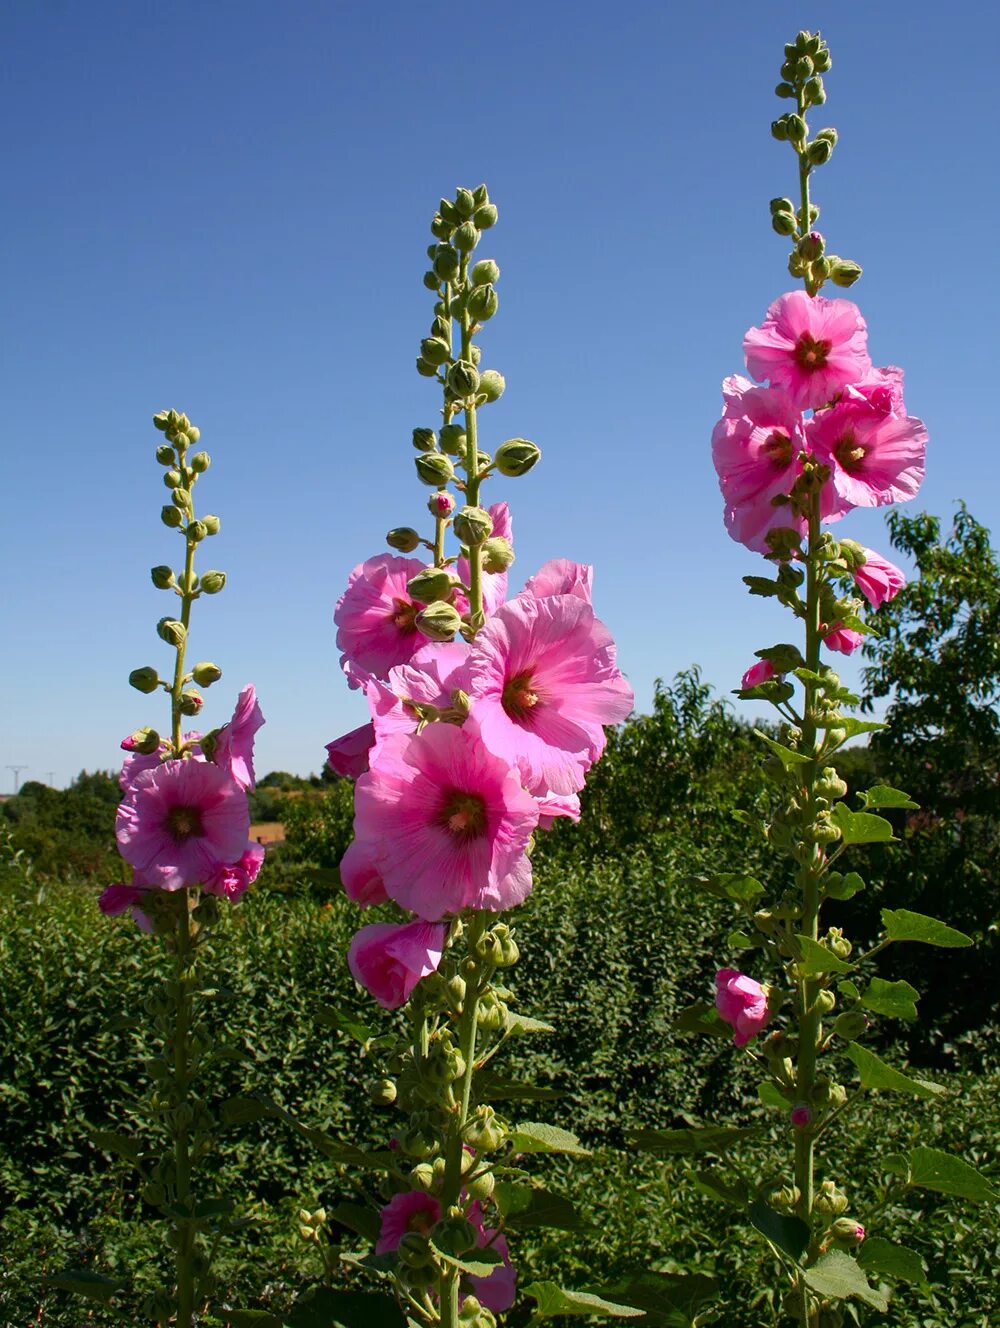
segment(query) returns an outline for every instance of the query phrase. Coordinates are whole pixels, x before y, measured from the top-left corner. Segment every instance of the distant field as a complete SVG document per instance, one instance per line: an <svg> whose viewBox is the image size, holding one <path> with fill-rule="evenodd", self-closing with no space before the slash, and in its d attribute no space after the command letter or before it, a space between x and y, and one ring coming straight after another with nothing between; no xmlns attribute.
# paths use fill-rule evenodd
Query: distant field
<svg viewBox="0 0 1000 1328"><path fill-rule="evenodd" d="M249 833L251 839L255 842L266 844L284 842L285 836L284 825L280 822L262 822L251 825Z"/></svg>

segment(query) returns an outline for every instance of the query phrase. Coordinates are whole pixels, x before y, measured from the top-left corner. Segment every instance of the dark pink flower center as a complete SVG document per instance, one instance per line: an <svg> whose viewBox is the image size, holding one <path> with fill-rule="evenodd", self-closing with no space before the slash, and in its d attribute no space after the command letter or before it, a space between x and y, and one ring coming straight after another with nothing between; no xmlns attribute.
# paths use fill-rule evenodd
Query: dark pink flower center
<svg viewBox="0 0 1000 1328"><path fill-rule="evenodd" d="M414 603L394 597L392 612L388 615L390 619L402 635L410 635L416 632L415 619L419 610Z"/></svg>
<svg viewBox="0 0 1000 1328"><path fill-rule="evenodd" d="M448 790L446 794L437 818L439 824L457 838L464 840L479 838L485 833L487 825L486 805L484 799L479 795L458 790Z"/></svg>
<svg viewBox="0 0 1000 1328"><path fill-rule="evenodd" d="M539 694L534 690L532 670L526 670L507 679L502 692L501 701L505 713L514 721L522 723L528 721L539 702Z"/></svg>
<svg viewBox="0 0 1000 1328"><path fill-rule="evenodd" d="M859 468L866 455L866 449L858 441L854 433L850 431L838 441L833 450L833 454L840 466L847 472L851 472Z"/></svg>
<svg viewBox="0 0 1000 1328"><path fill-rule="evenodd" d="M165 820L166 829L176 843L181 843L202 835L203 831L201 812L198 807L186 806L175 806L170 809Z"/></svg>
<svg viewBox="0 0 1000 1328"><path fill-rule="evenodd" d="M796 362L801 369L808 373L822 369L825 365L832 346L831 341L814 339L809 333L802 333L796 342L793 354Z"/></svg>
<svg viewBox="0 0 1000 1328"><path fill-rule="evenodd" d="M764 457L778 468L785 468L790 464L792 457L792 444L789 435L779 430L775 430L771 433L762 446L761 451Z"/></svg>

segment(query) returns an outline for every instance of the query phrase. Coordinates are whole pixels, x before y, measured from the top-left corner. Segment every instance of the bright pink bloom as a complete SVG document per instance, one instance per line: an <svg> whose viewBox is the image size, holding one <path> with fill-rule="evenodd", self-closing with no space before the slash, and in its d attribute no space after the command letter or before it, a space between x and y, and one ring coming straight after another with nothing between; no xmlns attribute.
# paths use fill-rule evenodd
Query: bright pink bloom
<svg viewBox="0 0 1000 1328"><path fill-rule="evenodd" d="M854 653L861 645L863 641L863 635L855 630L835 625L823 638L824 643L830 650L847 655Z"/></svg>
<svg viewBox="0 0 1000 1328"><path fill-rule="evenodd" d="M383 1008L394 1009L405 1003L420 980L437 970L441 960L447 937L446 925L418 921L400 925L377 923L362 927L352 939L348 953L348 965L356 981L366 988Z"/></svg>
<svg viewBox="0 0 1000 1328"><path fill-rule="evenodd" d="M906 584L906 576L902 570L871 549L865 548L865 563L854 574L855 583L874 609L878 609L883 603L893 599Z"/></svg>
<svg viewBox="0 0 1000 1328"><path fill-rule="evenodd" d="M421 560L381 554L353 568L346 588L335 609L334 620L338 627L337 646L342 651L341 664L351 688L363 686L371 677L385 678L392 667L406 662L427 641L415 627L415 618L423 605L411 599L407 591L407 582L426 567Z"/></svg>
<svg viewBox="0 0 1000 1328"><path fill-rule="evenodd" d="M432 722L414 737L386 741L372 770L357 781L355 801L355 833L361 847L376 863L390 898L430 922L467 907L498 912L523 901L532 888L531 867L525 850L538 821L538 803L523 787L508 761L487 748L469 720L462 726Z"/></svg>
<svg viewBox="0 0 1000 1328"><path fill-rule="evenodd" d="M228 771L237 784L245 790L253 790L255 786L253 755L255 734L265 722L258 702L253 684L247 684L239 694L231 721L222 727L217 734L212 761L218 766Z"/></svg>
<svg viewBox="0 0 1000 1328"><path fill-rule="evenodd" d="M206 893L217 895L235 903L256 879L258 875L265 856L265 848L262 844L250 842L238 862L220 866L210 879L205 881L203 887Z"/></svg>
<svg viewBox="0 0 1000 1328"><path fill-rule="evenodd" d="M766 1026L769 1016L766 989L753 979L735 970L726 968L716 973L716 1007L723 1021L731 1025L735 1031L733 1041L736 1046L744 1046Z"/></svg>
<svg viewBox="0 0 1000 1328"><path fill-rule="evenodd" d="M468 667L469 647L465 642L457 642L427 643L414 654L410 663L390 670L387 683L373 678L367 685L366 694L373 719L374 745L369 757L370 764L376 762L381 745L389 737L412 734L419 723L419 714L410 702L443 709L452 706L452 691L465 688L464 672Z"/></svg>
<svg viewBox="0 0 1000 1328"><path fill-rule="evenodd" d="M444 491L439 491L432 494L428 501L428 507L434 517L447 518L454 511L455 501L451 494Z"/></svg>
<svg viewBox="0 0 1000 1328"><path fill-rule="evenodd" d="M355 729L326 745L328 756L327 763L336 774L351 779L356 779L369 768L369 752L375 741L374 726L370 722Z"/></svg>
<svg viewBox="0 0 1000 1328"><path fill-rule="evenodd" d="M758 387L742 376L732 376L723 382L724 412L712 435L713 458L726 506L725 525L732 538L761 553L767 549L766 532L777 527L791 527L804 534L808 523L779 499L790 492L801 472L800 455L804 447L801 414L783 391Z"/></svg>
<svg viewBox="0 0 1000 1328"><path fill-rule="evenodd" d="M876 415L884 417L890 415L902 417L906 415L903 399L903 370L895 366L874 368L860 381L847 385L840 399L844 402L852 401L864 404Z"/></svg>
<svg viewBox="0 0 1000 1328"><path fill-rule="evenodd" d="M576 563L567 559L555 559L547 562L525 583L522 594L540 598L565 594L574 595L591 605L592 598L593 566Z"/></svg>
<svg viewBox="0 0 1000 1328"><path fill-rule="evenodd" d="M341 882L348 897L362 908L385 902L390 898L385 890L379 869L375 862L372 849L354 839L346 850L339 867Z"/></svg>
<svg viewBox="0 0 1000 1328"><path fill-rule="evenodd" d="M144 892L137 887L120 882L116 882L105 888L98 900L98 905L101 912L108 916L117 916L123 913L141 900Z"/></svg>
<svg viewBox="0 0 1000 1328"><path fill-rule="evenodd" d="M508 587L508 572L505 570L499 573L484 573L482 580L483 602L484 611L488 617L505 601ZM511 516L507 502L500 502L489 507L488 511L493 520L492 537L504 537L513 547L513 533ZM460 558L455 570L465 585L469 584L470 569L466 559ZM467 602L464 596L460 596L459 612L467 612Z"/></svg>
<svg viewBox="0 0 1000 1328"><path fill-rule="evenodd" d="M247 844L250 823L245 793L223 768L200 760L172 760L137 774L118 809L116 831L120 853L137 870L137 884L172 890L208 881L221 865L238 861Z"/></svg>
<svg viewBox="0 0 1000 1328"><path fill-rule="evenodd" d="M824 513L826 519L835 519L855 507L875 507L908 500L914 497L924 476L927 430L917 417L878 414L867 405L853 401L846 401L818 414L808 422L807 431L810 447L818 459L830 466L836 499Z"/></svg>
<svg viewBox="0 0 1000 1328"><path fill-rule="evenodd" d="M486 1277L470 1277L466 1279L471 1287L472 1292L482 1305L496 1314L504 1313L511 1308L516 1298L517 1274L510 1260L508 1247L505 1237L496 1233L496 1229L484 1227L482 1209L478 1201L474 1201L469 1205L466 1216L477 1232L477 1248L491 1247L500 1255L503 1261Z"/></svg>
<svg viewBox="0 0 1000 1328"><path fill-rule="evenodd" d="M440 1218L441 1210L437 1199L423 1192L411 1190L396 1194L381 1210L381 1227L375 1250L376 1254L392 1253L397 1249L403 1236L411 1231L426 1235Z"/></svg>
<svg viewBox="0 0 1000 1328"><path fill-rule="evenodd" d="M473 714L488 748L519 769L525 786L537 794L577 792L583 785L585 772L603 751L606 740L603 725L623 721L632 710L634 695L616 665L614 639L586 602L571 594L538 599L522 595L502 606L477 635L469 663L469 692L473 702Z"/></svg>
<svg viewBox="0 0 1000 1328"><path fill-rule="evenodd" d="M748 370L753 377L785 391L796 409L818 408L829 402L849 384L863 379L872 368L866 347L866 324L857 306L845 299L829 300L797 290L785 294L772 303L763 324L748 331L743 342Z"/></svg>
<svg viewBox="0 0 1000 1328"><path fill-rule="evenodd" d="M777 675L773 665L769 659L763 659L748 669L741 678L741 689L748 689L759 685L776 677Z"/></svg>

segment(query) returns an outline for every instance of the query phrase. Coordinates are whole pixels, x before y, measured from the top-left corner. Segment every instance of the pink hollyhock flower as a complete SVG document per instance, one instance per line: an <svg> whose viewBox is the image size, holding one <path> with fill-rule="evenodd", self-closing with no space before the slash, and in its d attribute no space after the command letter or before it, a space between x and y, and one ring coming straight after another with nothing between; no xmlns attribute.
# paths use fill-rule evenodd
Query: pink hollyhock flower
<svg viewBox="0 0 1000 1328"><path fill-rule="evenodd" d="M854 572L854 580L860 591L874 608L878 609L883 603L893 599L906 584L906 576L902 570L871 549L864 548L865 563Z"/></svg>
<svg viewBox="0 0 1000 1328"><path fill-rule="evenodd" d="M624 721L634 705L633 692L616 666L614 639L586 602L570 594L539 599L521 595L502 607L477 635L469 662L469 690L475 718L487 747L520 770L525 787L538 794L577 792L583 785L585 772L602 753L606 740L603 725Z"/></svg>
<svg viewBox="0 0 1000 1328"><path fill-rule="evenodd" d="M122 882L116 882L105 888L98 900L98 905L101 912L107 916L118 916L134 905L141 901L144 892L133 885L129 885Z"/></svg>
<svg viewBox="0 0 1000 1328"><path fill-rule="evenodd" d="M327 763L336 774L353 780L357 778L369 768L369 752L375 741L374 725L370 722L355 729L326 745L328 756Z"/></svg>
<svg viewBox="0 0 1000 1328"><path fill-rule="evenodd" d="M488 618L505 601L508 587L508 574L506 570L499 573L484 573L482 581L484 611ZM488 511L493 520L492 537L504 537L513 547L513 532L511 516L507 502L500 502L489 507ZM470 568L467 559L460 558L455 569L464 584L469 585ZM458 596L462 602L458 609L466 613L468 606L465 596Z"/></svg>
<svg viewBox="0 0 1000 1328"><path fill-rule="evenodd" d="M584 565L565 559L555 559L547 562L526 582L521 594L541 598L562 594L574 595L591 605L592 597L593 567L589 565Z"/></svg>
<svg viewBox="0 0 1000 1328"><path fill-rule="evenodd" d="M861 645L863 641L863 635L857 631L839 626L835 626L823 636L824 643L830 650L847 655L854 653Z"/></svg>
<svg viewBox="0 0 1000 1328"><path fill-rule="evenodd" d="M767 989L753 979L735 970L726 968L716 974L716 1006L723 1021L731 1025L735 1031L733 1041L736 1046L744 1046L766 1026L769 1018Z"/></svg>
<svg viewBox="0 0 1000 1328"><path fill-rule="evenodd" d="M171 760L154 769L141 771L132 782L117 812L116 834L121 854L137 871L137 884L172 890L209 880L221 865L239 860L248 842L249 817L245 793L225 770L202 760Z"/></svg>
<svg viewBox="0 0 1000 1328"><path fill-rule="evenodd" d="M812 1112L809 1106L804 1103L798 1103L790 1110L790 1121L793 1126L800 1129L808 1126L812 1119Z"/></svg>
<svg viewBox="0 0 1000 1328"><path fill-rule="evenodd" d="M855 507L875 507L908 500L914 497L924 476L927 430L917 417L878 414L868 406L854 401L846 401L816 415L807 425L809 444L817 458L831 467L835 499L829 509L824 511L825 519L836 519Z"/></svg>
<svg viewBox="0 0 1000 1328"><path fill-rule="evenodd" d="M408 581L425 568L422 560L381 554L353 568L346 588L335 609L334 620L338 628L337 645L342 652L341 665L352 688L363 687L372 676L384 679L392 667L407 662L426 641L415 626L415 619L423 605L411 599L406 589Z"/></svg>
<svg viewBox="0 0 1000 1328"><path fill-rule="evenodd" d="M161 742L158 751L148 754L137 752L125 746L127 740L123 740L121 747L129 753L124 760L119 777L119 786L126 792L136 776L144 770L159 768L168 749L167 742ZM196 731L191 731L182 735L183 744L191 749L191 755L187 759L202 761L206 759L199 746L202 735Z"/></svg>
<svg viewBox="0 0 1000 1328"><path fill-rule="evenodd" d="M787 526L804 533L808 523L787 504L776 501L790 492L801 472L800 454L804 447L801 414L783 391L758 387L742 376L731 376L723 382L724 412L712 435L713 458L726 506L725 525L732 538L759 552L766 551L766 533L773 528Z"/></svg>
<svg viewBox="0 0 1000 1328"><path fill-rule="evenodd" d="M517 1274L510 1260L508 1247L505 1237L497 1234L497 1230L484 1227L482 1208L478 1201L472 1201L465 1216L475 1229L478 1248L490 1247L500 1255L503 1261L486 1277L470 1277L466 1279L479 1303L496 1314L504 1313L512 1307L516 1298Z"/></svg>
<svg viewBox="0 0 1000 1328"><path fill-rule="evenodd" d="M339 868L341 882L348 898L363 908L388 901L389 897L370 849L353 839L341 860Z"/></svg>
<svg viewBox="0 0 1000 1328"><path fill-rule="evenodd" d="M568 794L558 795L550 793L536 797L539 811L539 829L546 830L551 828L556 819L566 817L578 823L580 816L580 800L578 794Z"/></svg>
<svg viewBox="0 0 1000 1328"><path fill-rule="evenodd" d="M860 381L847 385L839 401L865 404L876 415L884 417L889 415L906 416L903 400L903 370L895 365L873 369Z"/></svg>
<svg viewBox="0 0 1000 1328"><path fill-rule="evenodd" d="M767 659L763 659L746 671L742 677L741 684L741 689L747 689L757 686L778 676L771 661Z"/></svg>
<svg viewBox="0 0 1000 1328"><path fill-rule="evenodd" d="M428 643L415 653L410 663L390 670L387 683L373 678L366 687L366 694L373 719L374 746L369 756L369 764L376 762L382 743L392 736L413 734L419 722L419 714L412 703L428 705L441 709L452 706L452 691L465 688L464 672L468 666L469 648L465 642Z"/></svg>
<svg viewBox="0 0 1000 1328"><path fill-rule="evenodd" d="M255 786L253 752L255 735L265 722L258 702L253 684L247 684L239 694L232 719L217 732L212 760L215 764L226 770L240 787L246 790L253 790Z"/></svg>
<svg viewBox="0 0 1000 1328"><path fill-rule="evenodd" d="M383 1008L394 1009L404 1004L420 980L437 970L441 960L447 937L446 925L418 921L405 924L371 924L361 928L352 939L348 953L348 965L356 981L366 988Z"/></svg>
<svg viewBox="0 0 1000 1328"><path fill-rule="evenodd" d="M846 299L829 300L797 290L784 294L771 304L763 324L748 331L743 342L748 370L752 376L786 392L794 407L801 409L822 407L850 384L863 379L872 368L866 347L866 324L857 306Z"/></svg>
<svg viewBox="0 0 1000 1328"><path fill-rule="evenodd" d="M257 878L265 855L265 848L262 844L250 842L238 862L220 866L213 875L203 884L204 892L222 897L234 904Z"/></svg>
<svg viewBox="0 0 1000 1328"><path fill-rule="evenodd" d="M386 741L372 770L357 781L355 799L355 833L360 846L376 863L390 898L430 922L467 907L498 912L523 901L532 888L531 867L525 850L538 821L538 806L506 759L489 750L469 722L462 726L432 722L414 737Z"/></svg>
<svg viewBox="0 0 1000 1328"><path fill-rule="evenodd" d="M411 1231L426 1235L440 1218L441 1210L439 1201L432 1196L418 1191L405 1191L395 1195L381 1210L381 1227L375 1250L376 1254L392 1253L397 1249L403 1236Z"/></svg>

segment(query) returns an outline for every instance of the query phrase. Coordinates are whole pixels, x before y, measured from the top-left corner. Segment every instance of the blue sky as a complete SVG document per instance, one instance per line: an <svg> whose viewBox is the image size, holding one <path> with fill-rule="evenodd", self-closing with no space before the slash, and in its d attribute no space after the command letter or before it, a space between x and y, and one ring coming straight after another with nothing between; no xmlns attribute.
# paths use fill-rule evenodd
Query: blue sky
<svg viewBox="0 0 1000 1328"><path fill-rule="evenodd" d="M27 3L4 6L5 231L3 393L7 455L4 549L7 597L0 765L27 764L24 776L64 782L81 769L117 765L119 737L141 723L164 723L163 704L127 687L131 667L168 662L153 626L170 604L148 581L149 566L177 558L181 542L159 523L162 488L150 415L168 405L189 412L214 463L198 493L224 524L205 561L230 573L225 594L194 606L192 655L217 660L226 675L206 696L206 727L227 719L238 686L254 679L269 721L258 740L258 769L318 770L326 741L365 718L339 674L331 612L352 565L379 551L389 525L418 523L427 493L413 475L411 428L436 422L437 391L412 369L431 311L421 280L429 220L440 194L486 180L501 217L478 251L501 263L500 313L483 335L484 360L508 378L504 399L484 413L484 446L525 435L543 447L543 462L521 481L494 481L488 497L512 502L518 551L515 585L551 556L595 563L597 610L613 629L641 708L648 708L655 679L697 662L721 692L733 687L757 648L788 635L779 610L746 597L740 578L760 562L726 537L709 445L724 376L741 368L742 334L790 284L785 243L769 231L767 200L794 190L793 154L768 136L782 46L800 26L821 27L833 50L827 105L813 121L837 126L841 145L815 184L830 248L865 265L853 294L867 318L874 361L905 366L908 409L926 419L932 440L919 506L943 514L962 496L988 526L1000 517L995 461L996 308L997 114L992 65L1000 24L992 6L915 3L626 5L515 2L466 10L402 3ZM881 515L862 513L843 531L885 549Z"/></svg>

